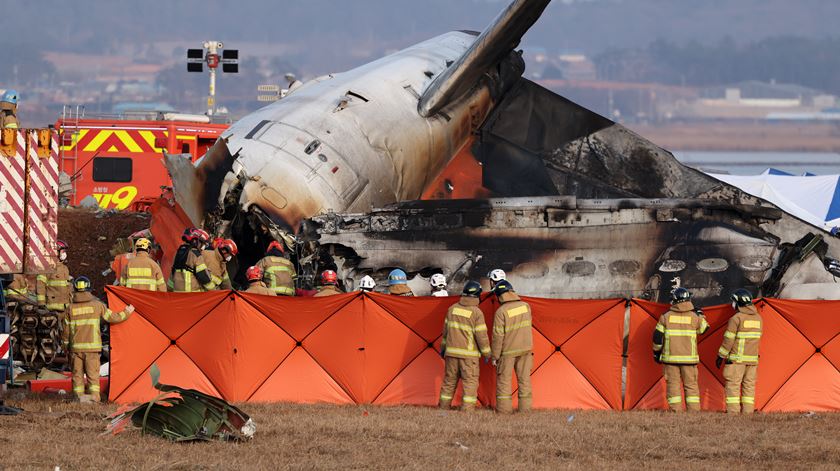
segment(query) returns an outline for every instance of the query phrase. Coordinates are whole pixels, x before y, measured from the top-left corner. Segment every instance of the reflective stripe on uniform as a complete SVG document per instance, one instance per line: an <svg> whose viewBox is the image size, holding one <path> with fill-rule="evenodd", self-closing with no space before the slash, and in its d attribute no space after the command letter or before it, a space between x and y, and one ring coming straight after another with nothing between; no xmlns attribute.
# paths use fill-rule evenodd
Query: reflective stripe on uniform
<svg viewBox="0 0 840 471"><path fill-rule="evenodd" d="M754 404L754 397L751 397L745 396L741 398L741 402L745 404Z"/></svg>
<svg viewBox="0 0 840 471"><path fill-rule="evenodd" d="M470 318L472 317L473 313L471 310L465 309L459 307L455 307L452 311L452 314L456 316Z"/></svg>
<svg viewBox="0 0 840 471"><path fill-rule="evenodd" d="M71 319L68 324L73 328L79 326L86 325L95 326L99 326L100 323L98 317L93 319L76 319L78 320Z"/></svg>
<svg viewBox="0 0 840 471"><path fill-rule="evenodd" d="M126 314L123 310L118 313L113 313L110 309L106 309L103 318L109 323L116 320L118 323L126 319Z"/></svg>
<svg viewBox="0 0 840 471"><path fill-rule="evenodd" d="M474 330L473 326L466 324L461 323L452 321L447 321L447 326L452 328L466 332L471 334L475 331Z"/></svg>
<svg viewBox="0 0 840 471"><path fill-rule="evenodd" d="M745 320L743 324L743 327L749 329L760 329L761 327L761 321L755 320Z"/></svg>
<svg viewBox="0 0 840 471"><path fill-rule="evenodd" d="M509 318L518 316L524 314L528 312L528 307L526 306L521 306L510 310L505 313Z"/></svg>
<svg viewBox="0 0 840 471"><path fill-rule="evenodd" d="M724 338L734 339L736 335L735 333L730 331L726 331L724 334Z"/></svg>
<svg viewBox="0 0 840 471"><path fill-rule="evenodd" d="M293 288L285 287L275 287L273 288L272 288L275 293L281 295L292 295L294 294L294 290Z"/></svg>
<svg viewBox="0 0 840 471"><path fill-rule="evenodd" d="M668 318L670 322L670 323L679 324L691 324L691 317L687 316L682 316L672 315Z"/></svg>
<svg viewBox="0 0 840 471"><path fill-rule="evenodd" d="M463 402L467 404L472 404L476 402L477 398L474 396L463 396Z"/></svg>
<svg viewBox="0 0 840 471"><path fill-rule="evenodd" d="M674 404L683 402L682 401L682 397L680 396L670 396L666 399L669 404Z"/></svg>
<svg viewBox="0 0 840 471"><path fill-rule="evenodd" d="M101 341L95 341L97 342L77 343L71 343L71 349L76 351L85 350L91 349L89 350L101 350L102 346Z"/></svg>
<svg viewBox="0 0 840 471"><path fill-rule="evenodd" d="M147 267L128 267L128 276L131 277L152 278L152 269Z"/></svg>
<svg viewBox="0 0 840 471"><path fill-rule="evenodd" d="M440 397L440 399L445 400L451 400L453 397L449 395L441 394Z"/></svg>
<svg viewBox="0 0 840 471"><path fill-rule="evenodd" d="M696 363L700 360L698 355L661 355L661 361L668 363Z"/></svg>
<svg viewBox="0 0 840 471"><path fill-rule="evenodd" d="M67 305L66 303L49 303L45 305L48 310L57 311L63 311L66 309ZM41 300L39 297L39 301Z"/></svg>
<svg viewBox="0 0 840 471"><path fill-rule="evenodd" d="M45 282L47 286L60 287L65 287L69 286L69 281L65 280L49 280Z"/></svg>
<svg viewBox="0 0 840 471"><path fill-rule="evenodd" d="M470 357L476 357L476 358L481 356L477 349L466 349L462 348L446 347L445 355L462 355Z"/></svg>
<svg viewBox="0 0 840 471"><path fill-rule="evenodd" d="M736 334L736 338L741 339L760 339L762 334L761 332L739 332Z"/></svg>
<svg viewBox="0 0 840 471"><path fill-rule="evenodd" d="M726 402L726 404L740 404L740 397L731 397L727 396L725 400Z"/></svg>
<svg viewBox="0 0 840 471"><path fill-rule="evenodd" d="M699 403L700 401L700 397L698 396L686 396L686 402L689 403Z"/></svg>
<svg viewBox="0 0 840 471"><path fill-rule="evenodd" d="M518 350L503 351L501 356L514 356L522 354L531 352L531 349L522 349Z"/></svg>
<svg viewBox="0 0 840 471"><path fill-rule="evenodd" d="M87 306L83 306L81 307L76 307L72 309L72 313L76 315L91 314L95 312L93 307Z"/></svg>
<svg viewBox="0 0 840 471"><path fill-rule="evenodd" d="M674 329L666 329L665 334L667 336L682 336L695 337L697 334L696 330Z"/></svg>
<svg viewBox="0 0 840 471"><path fill-rule="evenodd" d="M512 395L498 395L496 396L497 400L508 400L512 399Z"/></svg>

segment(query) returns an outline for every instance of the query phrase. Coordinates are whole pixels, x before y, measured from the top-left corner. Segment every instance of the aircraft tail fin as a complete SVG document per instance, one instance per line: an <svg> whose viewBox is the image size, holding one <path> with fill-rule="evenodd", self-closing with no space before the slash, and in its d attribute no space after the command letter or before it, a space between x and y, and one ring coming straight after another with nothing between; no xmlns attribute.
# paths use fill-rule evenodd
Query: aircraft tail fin
<svg viewBox="0 0 840 471"><path fill-rule="evenodd" d="M418 112L425 117L434 115L450 103L459 98L477 84L482 75L504 58L518 45L522 37L541 15L551 0L514 0L477 38L467 51L451 66L435 78L420 98Z"/></svg>

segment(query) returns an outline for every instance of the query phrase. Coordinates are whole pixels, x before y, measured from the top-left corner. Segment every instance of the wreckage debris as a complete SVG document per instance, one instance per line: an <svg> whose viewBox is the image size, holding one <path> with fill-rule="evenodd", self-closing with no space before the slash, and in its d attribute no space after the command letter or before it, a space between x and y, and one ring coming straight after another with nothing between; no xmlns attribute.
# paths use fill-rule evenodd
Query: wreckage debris
<svg viewBox="0 0 840 471"><path fill-rule="evenodd" d="M162 393L153 400L127 410L120 410L110 417L111 421L106 430L114 435L125 431L130 423L144 434L148 433L179 442L216 440L223 441L244 441L252 438L256 430L256 425L250 417L239 409L218 398L204 394L198 391L159 383L160 372L157 365L152 365L150 372L153 386Z"/></svg>

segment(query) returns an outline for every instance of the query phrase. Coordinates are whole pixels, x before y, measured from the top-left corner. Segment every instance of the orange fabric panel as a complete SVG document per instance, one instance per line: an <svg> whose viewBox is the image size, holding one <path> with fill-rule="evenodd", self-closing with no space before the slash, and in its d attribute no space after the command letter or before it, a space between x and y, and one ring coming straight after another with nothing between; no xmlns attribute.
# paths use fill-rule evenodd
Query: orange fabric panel
<svg viewBox="0 0 840 471"><path fill-rule="evenodd" d="M834 338L821 348L821 352L832 365L840 371L840 332L834 337Z"/></svg>
<svg viewBox="0 0 840 471"><path fill-rule="evenodd" d="M269 377L254 393L249 399L249 402L280 402L313 403L354 404L355 402L317 362L301 347L296 347L272 373Z"/></svg>
<svg viewBox="0 0 840 471"><path fill-rule="evenodd" d="M623 300L612 299L591 301L587 300L563 300L526 297L522 299L531 305L534 327L556 346L560 346L588 324L619 303L623 303Z"/></svg>
<svg viewBox="0 0 840 471"><path fill-rule="evenodd" d="M840 301L787 300L779 299L767 299L766 303L787 320L812 343L815 347L819 348L823 346L840 332Z"/></svg>
<svg viewBox="0 0 840 471"><path fill-rule="evenodd" d="M224 291L215 291L203 293L163 293L139 290L121 287L107 286L106 290L109 294L109 300L112 295L127 303L133 304L136 309L135 315L140 314L162 332L170 339L175 340L223 301L232 292Z"/></svg>
<svg viewBox="0 0 840 471"><path fill-rule="evenodd" d="M430 348L426 348L388 384L382 392L372 403L380 405L398 405L402 404L434 406L438 404L444 369L444 363L440 355ZM460 398L462 393L456 391L456 397Z"/></svg>
<svg viewBox="0 0 840 471"><path fill-rule="evenodd" d="M816 351L815 347L791 324L768 304L759 307L763 322L763 332L760 344L758 373L755 402L756 409L762 409L767 402L811 355Z"/></svg>
<svg viewBox="0 0 840 471"><path fill-rule="evenodd" d="M664 397L664 383L661 366L654 361L652 350L652 337L659 315L665 312L666 306L635 299L631 303L627 353L625 397L624 410L636 409L665 408ZM654 388L661 389L661 394L655 393Z"/></svg>
<svg viewBox="0 0 840 471"><path fill-rule="evenodd" d="M241 298L256 307L256 309L271 320L297 341L303 341L311 332L328 318L354 300L359 297L359 293L351 293L317 298L305 297L286 297L266 296L242 292L236 292Z"/></svg>
<svg viewBox="0 0 840 471"><path fill-rule="evenodd" d="M698 383L700 391L701 405L701 410L725 411L725 395L724 382L720 379L716 373L720 371L713 364L711 369L703 363L698 365ZM663 389L662 395L664 401L665 399L665 392ZM668 408L666 403L662 408Z"/></svg>
<svg viewBox="0 0 840 471"><path fill-rule="evenodd" d="M160 263L164 276L168 280L170 276L175 253L182 242L181 237L185 229L194 225L173 198L159 197L150 207L151 218L150 229L156 243L160 245L163 253Z"/></svg>
<svg viewBox="0 0 840 471"><path fill-rule="evenodd" d="M222 398L220 393L208 378L195 363L191 361L187 355L176 346L170 346L154 363L158 365L160 372L160 382L164 384L170 384L199 391L211 395ZM115 402L122 403L142 402L151 400L160 393L152 387L150 373L151 364L137 376L137 379L121 393L113 399Z"/></svg>
<svg viewBox="0 0 840 471"><path fill-rule="evenodd" d="M125 321L110 327L111 348L110 361L110 381L109 398L112 400L124 392L170 345L170 339L141 315L136 312ZM109 307L113 310L123 310L126 304L109 291L107 294Z"/></svg>
<svg viewBox="0 0 840 471"><path fill-rule="evenodd" d="M532 374L531 378L533 399L533 408L590 409L610 410L610 406L602 396L562 353L556 352Z"/></svg>
<svg viewBox="0 0 840 471"><path fill-rule="evenodd" d="M246 401L271 374L279 362L288 355L295 346L296 342L272 322L247 303L232 294L217 306L177 340L177 344L201 369L213 383L225 399L236 402Z"/></svg>
<svg viewBox="0 0 840 471"><path fill-rule="evenodd" d="M562 345L561 350L571 363L590 383L603 397L613 409L620 410L622 406L621 388L623 338L625 308L624 303L614 304L613 307L588 323Z"/></svg>
<svg viewBox="0 0 840 471"><path fill-rule="evenodd" d="M761 410L765 412L815 411L837 411L840 406L840 372L822 354L815 354L790 378L786 382L766 404ZM762 378L759 371L758 384L761 384Z"/></svg>
<svg viewBox="0 0 840 471"><path fill-rule="evenodd" d="M438 297L405 297L374 293L367 296L374 302L403 323L428 342L432 342L442 335L443 324L448 308L459 301L460 296Z"/></svg>

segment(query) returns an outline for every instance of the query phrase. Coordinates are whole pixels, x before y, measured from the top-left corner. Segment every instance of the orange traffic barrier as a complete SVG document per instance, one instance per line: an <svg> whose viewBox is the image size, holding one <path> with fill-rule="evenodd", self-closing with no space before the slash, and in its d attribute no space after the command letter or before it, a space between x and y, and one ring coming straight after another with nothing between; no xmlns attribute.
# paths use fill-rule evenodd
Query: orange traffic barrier
<svg viewBox="0 0 840 471"><path fill-rule="evenodd" d="M192 388L235 402L273 402L436 405L444 366L438 353L445 310L458 298L408 298L358 292L322 298L278 298L228 291L201 293L156 293L109 286L108 295L112 310L131 302L138 309L128 321L112 326L110 399L119 402L147 401L156 395L147 374L153 363L161 368L161 382ZM660 366L652 360L651 339L656 320L668 307L637 300L567 300L523 298L532 305L534 342L532 378L534 408L595 409L615 410L666 407ZM840 409L840 335L840 317L812 313L839 305L811 304L794 301L769 300L761 306L766 324L756 406L763 410ZM705 309L712 328L700 340L703 405L705 409L723 410L722 378L713 363L731 307L721 306ZM495 396L495 370L482 362L478 402L492 407ZM488 295L480 303L490 331L497 301ZM801 387L812 388L805 394L795 393ZM630 323L625 334L625 319Z"/></svg>

